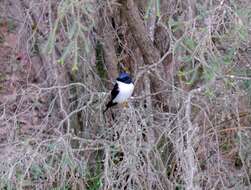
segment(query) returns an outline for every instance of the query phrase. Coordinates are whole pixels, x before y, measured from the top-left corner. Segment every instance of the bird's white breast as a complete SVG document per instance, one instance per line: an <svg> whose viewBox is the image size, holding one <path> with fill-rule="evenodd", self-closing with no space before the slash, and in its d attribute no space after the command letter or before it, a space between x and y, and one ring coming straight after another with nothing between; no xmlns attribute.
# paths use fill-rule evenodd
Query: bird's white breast
<svg viewBox="0 0 251 190"><path fill-rule="evenodd" d="M134 87L133 83L128 84L118 81L117 80L119 91L118 95L114 98L113 102L121 103L127 101L127 99L131 97L132 93L133 93Z"/></svg>

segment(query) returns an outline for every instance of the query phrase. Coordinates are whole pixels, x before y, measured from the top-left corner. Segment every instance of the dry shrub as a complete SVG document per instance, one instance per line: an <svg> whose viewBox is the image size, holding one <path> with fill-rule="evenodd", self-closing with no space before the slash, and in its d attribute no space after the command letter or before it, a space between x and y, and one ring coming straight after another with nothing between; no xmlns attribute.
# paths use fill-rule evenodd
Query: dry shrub
<svg viewBox="0 0 251 190"><path fill-rule="evenodd" d="M251 149L250 82L250 36L251 4L249 0L237 1L175 1L135 1L135 12L139 12L140 23L144 23L151 47L156 51L153 58L141 53L145 51L150 55L148 47L144 51L130 28L129 11L123 11L122 1L91 1L81 0L43 1L9 0L0 5L0 27L0 72L0 189L166 189L249 189L251 185L250 178ZM103 115L103 108L108 96L108 87L112 87L109 79L117 74L117 67L130 70L135 80L136 89L128 109L117 106ZM158 62L145 65L146 60L153 60L159 56ZM160 90L155 92L154 84L159 84Z"/></svg>

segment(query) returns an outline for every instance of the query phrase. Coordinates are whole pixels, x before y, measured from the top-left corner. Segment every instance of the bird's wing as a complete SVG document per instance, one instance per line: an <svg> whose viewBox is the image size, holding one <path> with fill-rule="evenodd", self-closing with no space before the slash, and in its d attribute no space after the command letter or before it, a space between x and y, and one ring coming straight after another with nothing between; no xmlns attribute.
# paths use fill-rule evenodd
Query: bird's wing
<svg viewBox="0 0 251 190"><path fill-rule="evenodd" d="M117 94L118 96L119 90L118 83L116 83L113 88L111 92L111 99L114 100L112 99L116 98Z"/></svg>

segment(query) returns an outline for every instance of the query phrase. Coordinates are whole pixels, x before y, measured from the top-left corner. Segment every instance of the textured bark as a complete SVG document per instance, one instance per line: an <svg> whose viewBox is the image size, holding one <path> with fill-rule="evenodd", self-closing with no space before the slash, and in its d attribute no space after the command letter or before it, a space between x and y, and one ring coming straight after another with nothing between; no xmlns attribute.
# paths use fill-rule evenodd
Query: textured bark
<svg viewBox="0 0 251 190"><path fill-rule="evenodd" d="M123 4L123 9L125 12L126 18L130 29L136 42L140 49L142 53L142 55L146 64L151 64L155 63L160 59L160 55L158 51L154 46L152 41L149 35L148 34L147 30L144 25L142 20L140 17L138 9L136 5L133 0L121 0L122 6Z"/></svg>
<svg viewBox="0 0 251 190"><path fill-rule="evenodd" d="M145 64L150 65L156 63L160 60L160 54L156 47L155 47L147 29L144 25L144 24L140 16L137 6L134 2L133 0L121 0L122 7L122 11L123 11L128 24L128 26L133 36L135 41L139 48L143 57L144 61ZM164 70L162 64L160 64L152 70L154 75L150 75L152 92L158 92L162 90L163 86L158 78L161 76L161 77L165 78ZM163 94L159 94L154 97L156 98L158 102L162 102L163 100Z"/></svg>
<svg viewBox="0 0 251 190"><path fill-rule="evenodd" d="M104 35L103 39L104 43L103 42L104 54L105 64L109 72L109 76L108 76L110 80L114 80L118 75L118 68L117 70L118 60L116 54L115 47L114 49L113 37L114 35L109 31L111 31L111 27L110 26L106 26L104 30Z"/></svg>
<svg viewBox="0 0 251 190"><path fill-rule="evenodd" d="M101 37L104 53L104 63L107 69L109 76L108 74L108 78L112 81L118 76L118 61L116 53L114 39L115 33L113 33L114 30L111 22L112 14L109 10L107 10L104 12L99 13L99 18L97 18L98 22L98 33ZM110 85L112 85L111 82Z"/></svg>

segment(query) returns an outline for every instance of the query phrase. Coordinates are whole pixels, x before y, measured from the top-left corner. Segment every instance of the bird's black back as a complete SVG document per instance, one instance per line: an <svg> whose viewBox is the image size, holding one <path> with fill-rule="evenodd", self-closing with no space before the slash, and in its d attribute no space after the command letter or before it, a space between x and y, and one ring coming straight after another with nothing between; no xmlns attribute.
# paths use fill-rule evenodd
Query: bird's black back
<svg viewBox="0 0 251 190"><path fill-rule="evenodd" d="M116 95L117 96L119 92L119 88L117 83L116 83L113 88L111 92L111 99L106 106L106 109L102 112L104 113L111 107L117 104L118 103L114 103L113 101L115 97L116 99Z"/></svg>
<svg viewBox="0 0 251 190"><path fill-rule="evenodd" d="M119 92L119 88L117 83L116 83L113 88L111 92L111 100L112 100L117 96Z"/></svg>

